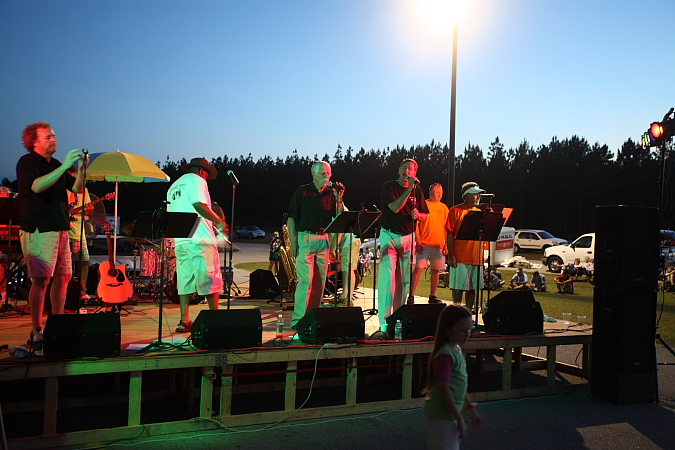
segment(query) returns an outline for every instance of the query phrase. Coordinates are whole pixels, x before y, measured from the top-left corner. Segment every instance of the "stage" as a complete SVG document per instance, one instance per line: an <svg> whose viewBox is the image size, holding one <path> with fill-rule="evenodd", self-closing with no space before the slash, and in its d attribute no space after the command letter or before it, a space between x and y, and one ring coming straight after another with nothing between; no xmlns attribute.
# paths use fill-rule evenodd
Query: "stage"
<svg viewBox="0 0 675 450"><path fill-rule="evenodd" d="M121 355L113 358L59 361L36 357L21 359L10 357L6 349L0 353L0 399L8 440L12 449L56 447L65 445L99 443L146 434L153 435L322 417L340 416L395 409L418 408L423 402L420 391L424 384L425 370L433 343L430 338L403 342L367 340L354 344L306 345L292 338L294 332L290 329L291 311L281 311L278 304L265 299L237 298L231 301L231 309L258 308L262 319L262 346L229 351L201 351L189 346L189 334L174 333L180 317L178 305L164 303L161 341L178 348L157 348L149 352L140 351L158 339L159 304L155 302L126 305L121 314ZM465 347L470 375L469 391L475 401L557 394L574 390L588 390L588 360L592 334L591 330L566 329L559 323L546 323L545 333L522 336L495 336L477 332ZM0 322L0 344L24 345L30 331L29 315L6 315ZM373 307L373 290L361 288L354 302L365 311ZM365 332L368 336L379 328L377 317L365 315ZM282 312L286 326L283 339L275 338L277 317ZM192 321L208 306L199 304L190 307ZM220 309L226 309L227 299L221 298ZM240 283L243 295L247 293L246 283ZM425 303L426 299L419 297L417 303Z"/></svg>

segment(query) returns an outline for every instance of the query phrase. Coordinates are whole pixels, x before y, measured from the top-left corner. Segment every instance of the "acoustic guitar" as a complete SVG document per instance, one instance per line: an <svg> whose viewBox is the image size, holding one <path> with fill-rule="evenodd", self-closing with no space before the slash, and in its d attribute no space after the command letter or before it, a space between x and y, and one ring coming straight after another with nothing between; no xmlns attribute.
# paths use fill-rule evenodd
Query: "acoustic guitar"
<svg viewBox="0 0 675 450"><path fill-rule="evenodd" d="M85 204L84 207L86 209L99 203L105 201L110 200L115 198L117 194L115 193L108 193L102 197L90 202ZM78 220L73 216L78 213L83 209L82 205L78 206L77 206L75 202L69 204L69 209L70 221L74 221Z"/></svg>
<svg viewBox="0 0 675 450"><path fill-rule="evenodd" d="M110 224L104 221L104 227L106 234L109 260L99 264L99 273L100 277L97 292L98 295L104 303L111 304L117 304L127 302L133 295L133 289L130 282L125 274L126 270L124 265L116 266L113 258L112 245L112 241L110 233Z"/></svg>

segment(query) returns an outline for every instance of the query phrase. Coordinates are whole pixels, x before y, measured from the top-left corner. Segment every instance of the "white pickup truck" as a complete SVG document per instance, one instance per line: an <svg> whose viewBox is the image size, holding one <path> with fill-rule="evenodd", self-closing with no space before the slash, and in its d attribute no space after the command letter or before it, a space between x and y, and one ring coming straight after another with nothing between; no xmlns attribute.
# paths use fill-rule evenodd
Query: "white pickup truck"
<svg viewBox="0 0 675 450"><path fill-rule="evenodd" d="M563 265L572 264L577 257L582 263L587 255L594 260L595 238L595 233L588 233L581 236L569 244L550 247L545 250L541 260L543 264L548 267L549 271L558 273Z"/></svg>

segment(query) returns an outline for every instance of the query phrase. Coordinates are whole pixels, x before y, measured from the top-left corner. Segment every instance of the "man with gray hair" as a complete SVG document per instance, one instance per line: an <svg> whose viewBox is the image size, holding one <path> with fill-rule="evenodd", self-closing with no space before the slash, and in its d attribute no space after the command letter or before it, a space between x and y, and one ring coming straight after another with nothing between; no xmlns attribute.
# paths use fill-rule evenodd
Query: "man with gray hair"
<svg viewBox="0 0 675 450"><path fill-rule="evenodd" d="M336 215L344 211L343 197L344 187L339 183L329 183L332 174L330 165L322 160L312 164L311 171L313 182L299 187L293 195L288 212L287 225L291 243L291 254L296 256L296 269L298 281L296 286L294 308L291 323L292 328L310 310L320 306L327 275L330 248L329 237L324 231Z"/></svg>

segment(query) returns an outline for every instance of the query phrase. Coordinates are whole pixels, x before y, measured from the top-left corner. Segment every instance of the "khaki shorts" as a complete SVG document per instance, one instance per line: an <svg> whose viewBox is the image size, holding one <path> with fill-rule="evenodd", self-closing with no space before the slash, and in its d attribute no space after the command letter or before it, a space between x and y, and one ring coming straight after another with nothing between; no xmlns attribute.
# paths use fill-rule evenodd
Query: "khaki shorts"
<svg viewBox="0 0 675 450"><path fill-rule="evenodd" d="M177 288L179 295L184 295L196 293L201 296L222 292L223 288L223 283L219 259L219 254L215 245L210 245L186 243L181 243L175 247L176 258Z"/></svg>
<svg viewBox="0 0 675 450"><path fill-rule="evenodd" d="M32 278L39 278L52 277L57 274L59 275L72 274L72 264L70 246L69 242L68 231L53 231L41 233L38 231L31 233L22 230L20 233L20 241L27 269L28 276Z"/></svg>
<svg viewBox="0 0 675 450"><path fill-rule="evenodd" d="M438 247L428 246L423 246L423 250L421 254L416 254L416 267L424 270L427 266L428 261L430 261L431 269L436 270L442 271L446 269L445 255L442 254L442 249Z"/></svg>
<svg viewBox="0 0 675 450"><path fill-rule="evenodd" d="M70 239L70 247L72 254L72 261L78 261L79 254L80 248L80 239ZM90 258L88 250L86 238L82 240L82 261L90 261Z"/></svg>

